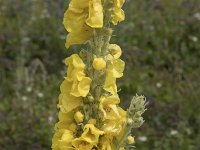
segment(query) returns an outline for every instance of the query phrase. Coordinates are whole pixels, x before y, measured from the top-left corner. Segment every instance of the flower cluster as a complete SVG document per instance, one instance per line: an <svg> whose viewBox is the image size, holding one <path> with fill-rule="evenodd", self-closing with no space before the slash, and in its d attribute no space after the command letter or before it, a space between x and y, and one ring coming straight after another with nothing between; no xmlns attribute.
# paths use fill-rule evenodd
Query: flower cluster
<svg viewBox="0 0 200 150"><path fill-rule="evenodd" d="M104 24L104 14L105 12L103 8L103 1L106 1L104 0L72 0L69 5L69 7L65 13L63 22L66 29L69 33L67 37L66 43L66 47L69 48L71 45L76 44L83 44L87 42L91 37L93 33L93 28L102 28ZM109 0L109 3L111 3L111 5L112 23L116 25L120 21L124 20L124 13L122 9L120 8L124 5L124 0Z"/></svg>
<svg viewBox="0 0 200 150"><path fill-rule="evenodd" d="M132 103L131 107L126 111L119 106L120 100L116 83L117 79L122 77L125 64L120 58L122 54L122 50L118 45L109 43L112 33L111 25L118 25L116 24L124 19L124 13L122 9L125 0L71 0L69 7L65 13L63 22L66 29L69 33L66 40L66 47L68 48L72 45L89 43L87 50L82 50L77 54L73 54L64 60L67 67L67 73L65 78L60 87L60 91L58 107L60 109L58 117L59 119L55 126L55 133L52 142L52 150L125 150L125 147L134 143L134 138L130 134L130 120L134 123L134 117L141 118L141 116L144 111L137 112L138 109L134 106L139 106L143 110L144 106L143 97L136 101L136 103Z"/></svg>

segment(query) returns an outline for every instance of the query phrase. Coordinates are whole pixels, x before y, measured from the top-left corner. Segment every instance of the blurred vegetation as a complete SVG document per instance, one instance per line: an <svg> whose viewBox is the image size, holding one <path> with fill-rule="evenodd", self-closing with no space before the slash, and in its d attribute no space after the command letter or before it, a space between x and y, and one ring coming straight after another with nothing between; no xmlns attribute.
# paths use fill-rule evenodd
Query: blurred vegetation
<svg viewBox="0 0 200 150"><path fill-rule="evenodd" d="M200 22L200 0L147 0L139 1L126 0L125 8L126 14L126 20L115 29L115 36L113 36L113 43L116 42L123 48L123 58L126 63L124 78L119 81L119 85L121 89L120 95L124 108L128 105L131 98L136 93L143 94L147 97L148 105L148 110L144 116L146 121L144 125L137 131L132 131L136 137L136 145L137 149L148 150L200 150L200 103L199 99L200 95ZM64 74L66 70L62 60L71 53L65 49L64 45L66 33L62 24L62 20L63 14L67 6L68 1L59 0L55 1L47 0L32 0L28 1L24 0L0 0L0 107L0 149L7 150L17 150L21 149L26 150L45 150L50 149L53 127L57 117L57 111L56 107L59 90L59 86L63 79ZM78 49L76 47L70 49Z"/></svg>

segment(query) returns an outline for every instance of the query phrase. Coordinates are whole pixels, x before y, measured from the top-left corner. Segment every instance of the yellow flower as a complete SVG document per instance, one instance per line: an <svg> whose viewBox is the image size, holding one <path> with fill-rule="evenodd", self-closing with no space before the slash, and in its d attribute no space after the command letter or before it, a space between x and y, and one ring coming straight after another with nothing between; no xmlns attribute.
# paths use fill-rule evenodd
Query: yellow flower
<svg viewBox="0 0 200 150"><path fill-rule="evenodd" d="M122 55L122 51L120 47L118 45L114 44L110 44L108 48L109 48L110 54L108 55L108 59L111 60L114 58L115 59L121 58L119 57Z"/></svg>
<svg viewBox="0 0 200 150"><path fill-rule="evenodd" d="M59 145L60 149L63 150L67 149L68 150L72 148L72 144L71 143L74 138L73 136L73 132L68 130L64 130L64 132L60 140L58 141L60 142Z"/></svg>
<svg viewBox="0 0 200 150"><path fill-rule="evenodd" d="M96 123L96 119L91 119L87 122L90 124L91 124L95 125Z"/></svg>
<svg viewBox="0 0 200 150"><path fill-rule="evenodd" d="M75 112L71 111L67 113L63 113L61 110L58 115L59 120L57 124L56 122L55 129L56 130L63 129L67 129L72 131L75 132L75 131L74 127L72 130L71 126L75 123L74 120L73 115L74 117L74 113Z"/></svg>
<svg viewBox="0 0 200 150"><path fill-rule="evenodd" d="M70 32L67 36L65 45L67 49L68 48L72 45L77 44L86 44L86 43L90 38L92 35L92 29L88 26L85 24L80 29L73 32Z"/></svg>
<svg viewBox="0 0 200 150"><path fill-rule="evenodd" d="M85 65L82 60L79 56L78 54L73 54L72 56L68 57L65 61L65 62L68 67L67 77L65 78L66 82L64 86L63 84L63 92L68 91L70 92L70 95L72 95L76 97L86 97L89 91L90 87L91 80L88 76L87 78L84 72L85 66Z"/></svg>
<svg viewBox="0 0 200 150"><path fill-rule="evenodd" d="M86 124L84 127L84 131L82 135L81 136L83 139L89 143L97 144L99 139L99 136L104 134L104 132L98 129L93 125L95 124Z"/></svg>
<svg viewBox="0 0 200 150"><path fill-rule="evenodd" d="M92 34L92 30L89 26L85 24L85 20L87 19L88 15L88 10L89 4L88 0L72 0L69 5L69 7L66 11L64 15L63 23L66 29L69 33L66 40L66 44L65 44L67 48L74 44L84 44L90 38Z"/></svg>
<svg viewBox="0 0 200 150"><path fill-rule="evenodd" d="M117 92L116 78L113 73L112 70L108 70L107 68L106 75L106 76L103 88L105 88L103 89L113 94L116 94Z"/></svg>
<svg viewBox="0 0 200 150"><path fill-rule="evenodd" d="M113 95L111 96L107 96L109 97L103 96L101 97L100 100L99 108L103 115L102 119L104 120L107 119L115 119L117 117L119 118L120 116L117 108L117 104L119 104L120 100L118 96L117 95Z"/></svg>
<svg viewBox="0 0 200 150"><path fill-rule="evenodd" d="M63 130L56 130L56 131L52 139L52 144L51 148L54 150L59 150L59 140L61 139L63 132Z"/></svg>
<svg viewBox="0 0 200 150"><path fill-rule="evenodd" d="M82 98L81 97L77 97L73 96L68 93L64 94L66 93L62 94L62 92L59 96L59 102L58 106L62 112L67 113L80 106L82 102Z"/></svg>
<svg viewBox="0 0 200 150"><path fill-rule="evenodd" d="M103 9L102 5L101 0L72 0L69 5L69 7L65 13L64 16L63 23L66 29L69 33L66 40L66 44L65 44L67 48L74 44L83 44L87 42L90 38L92 35L92 28L101 28L103 25Z"/></svg>
<svg viewBox="0 0 200 150"><path fill-rule="evenodd" d="M102 28L103 26L103 9L101 0L89 0L89 16L86 21L86 22L90 27L95 28Z"/></svg>
<svg viewBox="0 0 200 150"><path fill-rule="evenodd" d="M87 17L87 12L80 8L79 9L74 7L72 3L75 1L73 0L72 0L69 6L69 7L64 14L63 24L64 24L65 29L69 32L73 32L81 29L84 24L85 24L85 20Z"/></svg>
<svg viewBox="0 0 200 150"><path fill-rule="evenodd" d="M121 59L115 59L117 60L113 59L115 60L110 61L107 66L106 75L104 86L104 89L109 92L113 94L116 94L117 92L116 82L116 78L119 78L123 76L123 72L125 64Z"/></svg>
<svg viewBox="0 0 200 150"><path fill-rule="evenodd" d="M128 144L133 144L135 141L133 136L128 136L127 141Z"/></svg>
<svg viewBox="0 0 200 150"><path fill-rule="evenodd" d="M56 130L56 131L53 137L52 142L52 149L55 150L75 150L72 146L72 144L71 143L74 138L73 136L73 132L69 131L70 130L66 130L60 129L62 130Z"/></svg>
<svg viewBox="0 0 200 150"><path fill-rule="evenodd" d="M125 1L126 0L113 0L114 4L113 5L113 14L112 23L115 25L117 25L117 23L123 21L125 19L125 15L123 10L121 9Z"/></svg>
<svg viewBox="0 0 200 150"><path fill-rule="evenodd" d="M104 131L106 135L110 137L115 136L116 136L121 132L122 128L122 124L120 119L115 119L117 120L107 120L103 122L102 130Z"/></svg>
<svg viewBox="0 0 200 150"><path fill-rule="evenodd" d="M61 93L59 96L59 102L58 106L61 110L61 111L66 113L80 106L82 102L82 98L80 97L76 97L71 94L72 86L73 83L66 78L63 82L60 87Z"/></svg>
<svg viewBox="0 0 200 150"><path fill-rule="evenodd" d="M78 80L79 81L85 76L84 69L85 69L85 65L81 58L80 58L78 54L74 54L69 57L65 59L65 64L68 66L67 75L68 78L74 81Z"/></svg>
<svg viewBox="0 0 200 150"><path fill-rule="evenodd" d="M127 112L123 109L120 107L118 107L118 111L121 117L120 117L123 123L127 122L126 121L127 116Z"/></svg>
<svg viewBox="0 0 200 150"><path fill-rule="evenodd" d="M72 145L74 146L76 150L92 150L92 149L94 145L93 143L88 143L90 142L85 141L85 138L84 140L81 136L80 138L77 138L72 141Z"/></svg>
<svg viewBox="0 0 200 150"><path fill-rule="evenodd" d="M94 69L98 70L99 71L105 68L106 64L105 60L102 58L95 58L93 61L93 65Z"/></svg>
<svg viewBox="0 0 200 150"><path fill-rule="evenodd" d="M80 112L79 111L75 113L74 118L77 123L83 122L84 118L84 115Z"/></svg>
<svg viewBox="0 0 200 150"><path fill-rule="evenodd" d="M105 137L102 137L100 141L100 149L103 150L113 150L112 141L109 139Z"/></svg>
<svg viewBox="0 0 200 150"><path fill-rule="evenodd" d="M120 147L120 149L118 150L125 150L125 148L124 147Z"/></svg>
<svg viewBox="0 0 200 150"><path fill-rule="evenodd" d="M106 133L104 134L110 137L111 135L111 137L114 136L118 136L121 131L122 131L124 124L126 120L126 111L125 111L120 107L118 107L119 117L118 116L109 120L110 119L108 119L104 121L103 122L102 130Z"/></svg>
<svg viewBox="0 0 200 150"><path fill-rule="evenodd" d="M81 81L77 82L79 81L74 82L74 83L71 90L71 95L78 97L83 96L81 97L86 97L89 92L90 89L90 85L92 81L89 77L83 77Z"/></svg>

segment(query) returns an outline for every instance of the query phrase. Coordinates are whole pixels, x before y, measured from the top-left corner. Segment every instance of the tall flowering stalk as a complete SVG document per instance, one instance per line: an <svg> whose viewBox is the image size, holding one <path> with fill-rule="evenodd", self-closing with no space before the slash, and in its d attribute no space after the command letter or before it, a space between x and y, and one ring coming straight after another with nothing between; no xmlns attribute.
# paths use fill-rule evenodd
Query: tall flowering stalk
<svg viewBox="0 0 200 150"><path fill-rule="evenodd" d="M73 54L64 60L67 67L67 74L63 82L60 87L61 95L60 93L58 108L60 109L58 117L59 119L55 126L55 133L52 142L52 150L122 150L130 148L134 141L134 137L130 135L131 129L140 127L144 121L141 116L145 110L145 97L136 95L133 99L129 108L127 111L123 110L119 105L120 101L116 84L116 79L122 77L125 64L120 58L122 51L118 45L109 43L112 35L112 27L125 19L124 12L121 8L124 4L124 0L71 0L69 6L64 15L64 25L68 33L66 41L66 48L76 44L86 44L87 50L82 49L78 54Z"/></svg>

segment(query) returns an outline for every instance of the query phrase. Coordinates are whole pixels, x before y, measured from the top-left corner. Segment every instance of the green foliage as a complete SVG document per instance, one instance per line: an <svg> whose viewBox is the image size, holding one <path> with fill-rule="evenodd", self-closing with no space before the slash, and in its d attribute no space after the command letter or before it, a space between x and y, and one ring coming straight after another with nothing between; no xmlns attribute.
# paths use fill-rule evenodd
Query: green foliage
<svg viewBox="0 0 200 150"><path fill-rule="evenodd" d="M126 68L123 79L120 79L119 85L121 88L120 94L124 107L128 106L129 101L135 93L143 94L147 97L148 109L143 117L146 121L139 131L133 131L136 139L136 149L149 150L200 150L200 104L199 100L200 94L200 28L200 1L196 0L178 0L174 1L164 0L149 0L137 1L127 0L125 7L126 16L126 20L116 29L113 43L117 41L123 50L123 58L126 63ZM46 1L36 0L32 1L20 0L6 0L0 2L0 97L1 101L0 106L0 149L10 150L27 149L32 149L45 150L50 149L53 127L57 117L56 103L59 92L59 86L62 80L64 67L62 61L66 56L67 51L64 46L66 32L63 27L62 23L62 19L65 8L68 1L64 2L60 0L56 1L44 0Z"/></svg>

